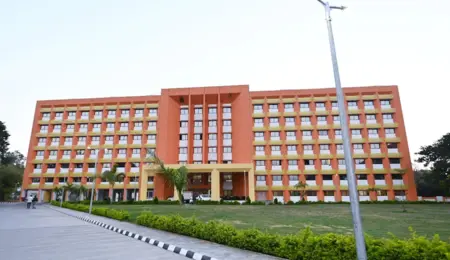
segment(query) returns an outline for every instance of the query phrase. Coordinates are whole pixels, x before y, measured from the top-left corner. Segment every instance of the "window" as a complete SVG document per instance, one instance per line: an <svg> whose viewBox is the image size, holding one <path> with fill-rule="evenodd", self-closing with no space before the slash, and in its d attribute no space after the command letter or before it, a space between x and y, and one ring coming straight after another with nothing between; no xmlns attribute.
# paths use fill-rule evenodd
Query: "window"
<svg viewBox="0 0 450 260"><path fill-rule="evenodd" d="M264 137L264 132L255 132L255 137Z"/></svg>
<svg viewBox="0 0 450 260"><path fill-rule="evenodd" d="M334 191L324 191L324 196L332 196L330 197L334 196Z"/></svg>
<svg viewBox="0 0 450 260"><path fill-rule="evenodd" d="M180 127L188 127L188 121L181 121L180 123Z"/></svg>
<svg viewBox="0 0 450 260"><path fill-rule="evenodd" d="M224 140L228 140L232 139L231 136L231 134L229 133L225 133L224 132L223 137Z"/></svg>
<svg viewBox="0 0 450 260"><path fill-rule="evenodd" d="M312 151L313 149L313 145L308 145L310 144L306 145L303 145L303 150L308 151Z"/></svg>
<svg viewBox="0 0 450 260"><path fill-rule="evenodd" d="M98 153L96 149L90 149L89 151L90 155L97 155ZM88 168L94 168L94 166L90 167Z"/></svg>
<svg viewBox="0 0 450 260"><path fill-rule="evenodd" d="M385 128L385 132L386 136L388 134L395 134L395 129L391 128Z"/></svg>
<svg viewBox="0 0 450 260"><path fill-rule="evenodd" d="M285 117L285 122L288 123L295 123L295 118L293 117Z"/></svg>
<svg viewBox="0 0 450 260"><path fill-rule="evenodd" d="M113 123L107 123L107 128L114 128L115 126L115 124Z"/></svg>
<svg viewBox="0 0 450 260"><path fill-rule="evenodd" d="M355 159L355 164L358 165L365 165L365 159Z"/></svg>
<svg viewBox="0 0 450 260"><path fill-rule="evenodd" d="M298 162L297 164L297 160L288 160L288 165L290 165L297 166Z"/></svg>
<svg viewBox="0 0 450 260"><path fill-rule="evenodd" d="M149 114L152 115L157 115L158 109L154 108L150 108L149 110Z"/></svg>
<svg viewBox="0 0 450 260"><path fill-rule="evenodd" d="M326 116L318 116L317 119L318 122L326 122L327 120Z"/></svg>
<svg viewBox="0 0 450 260"><path fill-rule="evenodd" d="M148 135L147 138L149 140L155 140L156 139L156 135Z"/></svg>
<svg viewBox="0 0 450 260"><path fill-rule="evenodd" d="M38 143L46 143L46 138L38 138ZM59 137L58 140L59 142ZM53 138L52 141L53 143Z"/></svg>
<svg viewBox="0 0 450 260"><path fill-rule="evenodd" d="M296 151L297 149L295 145L288 145L287 148L288 151Z"/></svg>
<svg viewBox="0 0 450 260"><path fill-rule="evenodd" d="M69 150L63 150L63 155L70 155L71 153L71 151Z"/></svg>
<svg viewBox="0 0 450 260"><path fill-rule="evenodd" d="M286 136L291 136L295 137L296 136L295 131L287 131L286 134Z"/></svg>
<svg viewBox="0 0 450 260"><path fill-rule="evenodd" d="M348 107L357 107L358 106L356 101L348 101Z"/></svg>
<svg viewBox="0 0 450 260"><path fill-rule="evenodd" d="M76 155L84 155L85 154L85 150L76 150Z"/></svg>
<svg viewBox="0 0 450 260"><path fill-rule="evenodd" d="M138 135L133 135L133 140L142 140L142 136Z"/></svg>
<svg viewBox="0 0 450 260"><path fill-rule="evenodd" d="M194 164L202 164L202 161L194 161Z"/></svg>
<svg viewBox="0 0 450 260"><path fill-rule="evenodd" d="M223 107L223 113L231 113L231 107L227 106L228 107Z"/></svg>
<svg viewBox="0 0 450 260"><path fill-rule="evenodd" d="M118 149L118 154L126 154L126 149Z"/></svg>
<svg viewBox="0 0 450 260"><path fill-rule="evenodd" d="M368 129L368 134L371 135L377 135L378 133L378 129Z"/></svg>
<svg viewBox="0 0 450 260"><path fill-rule="evenodd" d="M120 127L123 128L128 128L128 123L124 122L123 122L121 124L120 122Z"/></svg>
<svg viewBox="0 0 450 260"><path fill-rule="evenodd" d="M271 147L271 151L280 151L281 150L281 146L277 145L272 145Z"/></svg>
<svg viewBox="0 0 450 260"><path fill-rule="evenodd" d="M334 134L337 135L342 135L342 131L340 129L336 129L335 131L334 129Z"/></svg>
<svg viewBox="0 0 450 260"><path fill-rule="evenodd" d="M274 117L270 117L272 118L269 118L269 122L272 123L279 123L279 118Z"/></svg>
<svg viewBox="0 0 450 260"><path fill-rule="evenodd" d="M403 178L402 174L393 174L391 175L393 180L403 180Z"/></svg>
<svg viewBox="0 0 450 260"><path fill-rule="evenodd" d="M93 129L100 129L101 128L101 124L95 123L97 124L93 124Z"/></svg>
<svg viewBox="0 0 450 260"><path fill-rule="evenodd" d="M217 126L217 121L215 120L209 120L209 125L210 127L214 127Z"/></svg>
<svg viewBox="0 0 450 260"><path fill-rule="evenodd" d="M183 115L188 115L188 109L187 108L183 108L180 110L180 114Z"/></svg>
<svg viewBox="0 0 450 260"><path fill-rule="evenodd" d="M264 149L265 151L264 146L255 146L255 150L258 151L264 151Z"/></svg>
<svg viewBox="0 0 450 260"><path fill-rule="evenodd" d="M142 109L136 109L135 112L135 116L142 116L144 112L144 110Z"/></svg>
<svg viewBox="0 0 450 260"><path fill-rule="evenodd" d="M86 137L85 136L81 136L79 137L78 138L78 142L85 142L86 141Z"/></svg>
<svg viewBox="0 0 450 260"><path fill-rule="evenodd" d="M58 137L53 137L51 141L53 143L59 143L60 142L60 138ZM44 138L43 138L44 140L46 139Z"/></svg>
<svg viewBox="0 0 450 260"><path fill-rule="evenodd" d="M366 114L366 120L369 120L367 121L372 120L376 120L376 115L372 114Z"/></svg>
<svg viewBox="0 0 450 260"><path fill-rule="evenodd" d="M374 179L377 180L385 180L385 175L383 174L374 174Z"/></svg>
<svg viewBox="0 0 450 260"><path fill-rule="evenodd" d="M361 135L361 130L359 129L352 129L351 131L352 135Z"/></svg>
<svg viewBox="0 0 450 260"><path fill-rule="evenodd" d="M387 191L385 190L377 190L377 196L387 196Z"/></svg>
<svg viewBox="0 0 450 260"><path fill-rule="evenodd" d="M67 143L71 143L73 139L72 137L65 137L65 142Z"/></svg>
<svg viewBox="0 0 450 260"><path fill-rule="evenodd" d="M202 134L194 134L194 140L202 140Z"/></svg>
<svg viewBox="0 0 450 260"><path fill-rule="evenodd" d="M338 116L333 116L333 121L336 121L334 122L339 121L340 123L340 117Z"/></svg>
<svg viewBox="0 0 450 260"><path fill-rule="evenodd" d="M42 118L50 118L50 113L42 113Z"/></svg>
<svg viewBox="0 0 450 260"><path fill-rule="evenodd" d="M338 161L338 165L345 165L345 160L343 159L339 159Z"/></svg>
<svg viewBox="0 0 450 260"><path fill-rule="evenodd" d="M304 108L309 108L309 103L300 103L300 108L306 109Z"/></svg>
<svg viewBox="0 0 450 260"><path fill-rule="evenodd" d="M34 167L36 169L42 169L42 164L35 164Z"/></svg>
<svg viewBox="0 0 450 260"><path fill-rule="evenodd" d="M321 165L327 165L331 166L331 160L327 159L322 159L321 161ZM327 175L330 176L331 178L331 175Z"/></svg>
<svg viewBox="0 0 450 260"><path fill-rule="evenodd" d="M269 109L272 110L277 110L278 108L278 104L269 104Z"/></svg>
<svg viewBox="0 0 450 260"><path fill-rule="evenodd" d="M353 121L359 121L359 115L350 115L350 120Z"/></svg>
<svg viewBox="0 0 450 260"><path fill-rule="evenodd" d="M272 166L281 166L281 161L279 160L272 160L271 162Z"/></svg>
<svg viewBox="0 0 450 260"><path fill-rule="evenodd" d="M186 134L181 134L179 139L184 141L188 139L188 135Z"/></svg>
<svg viewBox="0 0 450 260"><path fill-rule="evenodd" d="M362 190L358 191L359 196L369 196L369 192L366 190Z"/></svg>
<svg viewBox="0 0 450 260"><path fill-rule="evenodd" d="M115 116L116 112L115 110L108 110L107 114L108 112L108 116Z"/></svg>
<svg viewBox="0 0 450 260"><path fill-rule="evenodd" d="M134 122L134 127L142 127L142 122Z"/></svg>
<svg viewBox="0 0 450 260"><path fill-rule="evenodd" d="M187 148L185 147L180 147L179 150L179 154L187 154Z"/></svg>
<svg viewBox="0 0 450 260"><path fill-rule="evenodd" d="M374 159L376 158L372 159L372 163L375 165L379 165L383 164L383 159Z"/></svg>
<svg viewBox="0 0 450 260"><path fill-rule="evenodd" d="M364 101L364 106L368 107L373 106L374 106L374 102L369 100L368 101Z"/></svg>
<svg viewBox="0 0 450 260"><path fill-rule="evenodd" d="M314 160L304 160L304 163L305 165L314 166Z"/></svg>
<svg viewBox="0 0 450 260"><path fill-rule="evenodd" d="M302 131L302 136L312 136L312 131Z"/></svg>
<svg viewBox="0 0 450 260"><path fill-rule="evenodd" d="M289 175L289 181L298 181L299 180L299 176L297 175Z"/></svg>
<svg viewBox="0 0 450 260"><path fill-rule="evenodd" d="M263 124L263 119L261 118L255 118L254 120L254 124Z"/></svg>
<svg viewBox="0 0 450 260"><path fill-rule="evenodd" d="M258 160L257 162L256 160L256 166L265 166L265 161Z"/></svg>
<svg viewBox="0 0 450 260"><path fill-rule="evenodd" d="M335 101L334 100L331 104L333 108L337 108L338 107L338 103Z"/></svg>
<svg viewBox="0 0 450 260"><path fill-rule="evenodd" d="M380 102L381 106L390 106L391 105L391 101L389 100L381 100Z"/></svg>
<svg viewBox="0 0 450 260"><path fill-rule="evenodd" d="M58 125L54 125L54 129L56 130L56 129L60 130L61 129L61 125L57 124Z"/></svg>
<svg viewBox="0 0 450 260"><path fill-rule="evenodd" d="M383 119L393 119L393 114L382 114Z"/></svg>
<svg viewBox="0 0 450 260"><path fill-rule="evenodd" d="M303 123L308 122L310 122L310 117L306 116L302 116L301 118L301 122Z"/></svg>
<svg viewBox="0 0 450 260"><path fill-rule="evenodd" d="M194 150L194 154L202 154L202 148L200 147L195 147Z"/></svg>
<svg viewBox="0 0 450 260"><path fill-rule="evenodd" d="M216 153L217 152L217 148L215 147L209 147L208 150L209 153Z"/></svg>
<svg viewBox="0 0 450 260"><path fill-rule="evenodd" d="M48 125L41 125L40 128L41 131L45 131L48 130Z"/></svg>
<svg viewBox="0 0 450 260"><path fill-rule="evenodd" d="M273 137L279 137L280 136L280 132L272 131L274 132L270 132L270 136Z"/></svg>
<svg viewBox="0 0 450 260"><path fill-rule="evenodd" d="M320 150L329 150L330 148L328 144L320 144Z"/></svg>
<svg viewBox="0 0 450 260"><path fill-rule="evenodd" d="M291 103L286 103L285 105L284 103L284 107L285 111L287 109L293 109L294 107L295 106Z"/></svg>
<svg viewBox="0 0 450 260"><path fill-rule="evenodd" d="M201 115L203 111L203 109L201 108L195 108L194 110L194 114Z"/></svg>
<svg viewBox="0 0 450 260"><path fill-rule="evenodd" d="M68 117L75 117L76 116L76 112L72 111L70 112L68 112Z"/></svg>
<svg viewBox="0 0 450 260"><path fill-rule="evenodd" d="M120 135L122 136L119 136L119 140L122 141L126 141L128 136L124 135Z"/></svg>
<svg viewBox="0 0 450 260"><path fill-rule="evenodd" d="M87 111L82 111L81 114L82 117L88 117L89 116L89 112Z"/></svg>
<svg viewBox="0 0 450 260"><path fill-rule="evenodd" d="M336 150L343 150L343 145L341 144L337 144L336 146Z"/></svg>
<svg viewBox="0 0 450 260"><path fill-rule="evenodd" d="M325 108L325 103L321 102L316 102L315 106L316 104L316 108Z"/></svg>
<svg viewBox="0 0 450 260"><path fill-rule="evenodd" d="M256 111L259 110L263 110L263 105L258 105L260 104L256 105L253 105L253 109Z"/></svg>
<svg viewBox="0 0 450 260"><path fill-rule="evenodd" d="M370 146L371 149L380 149L380 144L378 143L371 143Z"/></svg>
<svg viewBox="0 0 450 260"><path fill-rule="evenodd" d="M63 117L63 113L61 112L56 112L55 114L55 118L59 118Z"/></svg>
<svg viewBox="0 0 450 260"><path fill-rule="evenodd" d="M211 114L217 114L217 108L215 107L211 107L208 109L208 113Z"/></svg>
<svg viewBox="0 0 450 260"><path fill-rule="evenodd" d="M356 144L353 144L353 149L363 149L363 144L358 144L360 143Z"/></svg>
<svg viewBox="0 0 450 260"><path fill-rule="evenodd" d="M231 153L232 152L232 148L230 147L223 147L223 153Z"/></svg>
<svg viewBox="0 0 450 260"><path fill-rule="evenodd" d="M202 121L194 121L194 127L202 127L203 123L202 125Z"/></svg>
<svg viewBox="0 0 450 260"><path fill-rule="evenodd" d="M44 151L36 151L36 156L44 156Z"/></svg>
<svg viewBox="0 0 450 260"><path fill-rule="evenodd" d="M266 176L257 175L259 176L255 176L257 177L257 181L266 181Z"/></svg>
<svg viewBox="0 0 450 260"><path fill-rule="evenodd" d="M280 175L273 175L272 178L273 181L282 181L282 176Z"/></svg>
<svg viewBox="0 0 450 260"><path fill-rule="evenodd" d="M319 136L328 136L328 130L319 130Z"/></svg>
<svg viewBox="0 0 450 260"><path fill-rule="evenodd" d="M88 124L80 124L79 127L81 129L87 129L88 128Z"/></svg>
<svg viewBox="0 0 450 260"><path fill-rule="evenodd" d="M217 140L217 135L215 134L209 134L208 136L208 140Z"/></svg>

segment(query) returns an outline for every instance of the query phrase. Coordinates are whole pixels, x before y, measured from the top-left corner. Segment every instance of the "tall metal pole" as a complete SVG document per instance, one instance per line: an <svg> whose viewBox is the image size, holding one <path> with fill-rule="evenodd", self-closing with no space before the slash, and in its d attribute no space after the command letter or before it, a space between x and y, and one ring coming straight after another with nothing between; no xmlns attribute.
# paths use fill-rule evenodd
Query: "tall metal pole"
<svg viewBox="0 0 450 260"><path fill-rule="evenodd" d="M325 11L325 16L327 23L329 40L334 76L341 126L343 138L343 143L345 162L346 167L352 215L354 232L357 252L357 258L360 260L366 260L367 256L360 212L354 169L349 131L344 95L341 84L334 39L331 21L331 9L345 10L345 7L341 6L330 6L329 3L318 0L324 7Z"/></svg>
<svg viewBox="0 0 450 260"><path fill-rule="evenodd" d="M100 155L99 149L96 150L97 156L95 163L95 167L94 165L95 171L94 173L93 184L90 198L90 202L89 213L90 215L92 211L93 201L94 193L96 188L97 176L97 166L99 158L99 153Z"/></svg>

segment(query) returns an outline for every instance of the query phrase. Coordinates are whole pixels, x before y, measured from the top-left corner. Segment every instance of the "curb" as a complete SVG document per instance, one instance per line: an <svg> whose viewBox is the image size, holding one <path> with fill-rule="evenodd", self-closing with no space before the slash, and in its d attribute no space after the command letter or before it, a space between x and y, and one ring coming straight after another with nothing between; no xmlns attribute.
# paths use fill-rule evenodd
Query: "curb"
<svg viewBox="0 0 450 260"><path fill-rule="evenodd" d="M0 202L0 204L18 204L23 202Z"/></svg>
<svg viewBox="0 0 450 260"><path fill-rule="evenodd" d="M174 245L169 244L147 237L126 230L120 229L111 225L106 224L96 220L91 219L87 217L80 216L76 216L57 210L52 207L48 207L54 210L67 215L84 221L90 223L97 225L101 227L120 234L127 236L154 246L156 246L168 251L181 255L185 256L185 257L197 260L218 260L218 259L191 251Z"/></svg>

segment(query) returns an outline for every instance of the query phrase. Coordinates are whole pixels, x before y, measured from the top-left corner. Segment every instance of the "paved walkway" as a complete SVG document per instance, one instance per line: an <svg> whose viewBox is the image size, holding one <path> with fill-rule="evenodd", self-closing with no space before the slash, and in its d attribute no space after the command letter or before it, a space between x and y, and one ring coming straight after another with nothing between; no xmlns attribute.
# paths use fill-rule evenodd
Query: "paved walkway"
<svg viewBox="0 0 450 260"><path fill-rule="evenodd" d="M221 260L253 259L270 260L278 258L229 247L206 241L140 226L131 223L123 222L97 216L89 216L88 214L57 207L43 205L34 210L27 210L24 204L18 205L0 205L0 255L2 259L6 252L7 259L94 259L189 259L174 253L125 236L70 216L65 214L88 217L91 219L153 239Z"/></svg>
<svg viewBox="0 0 450 260"><path fill-rule="evenodd" d="M137 259L141 260L158 259L188 259L183 256L174 253L130 238L110 231L100 227L63 214L38 204L37 209L26 209L25 204L0 204L0 259L11 260L41 259L52 260L58 260L62 259L69 260L95 260L106 259L110 260Z"/></svg>

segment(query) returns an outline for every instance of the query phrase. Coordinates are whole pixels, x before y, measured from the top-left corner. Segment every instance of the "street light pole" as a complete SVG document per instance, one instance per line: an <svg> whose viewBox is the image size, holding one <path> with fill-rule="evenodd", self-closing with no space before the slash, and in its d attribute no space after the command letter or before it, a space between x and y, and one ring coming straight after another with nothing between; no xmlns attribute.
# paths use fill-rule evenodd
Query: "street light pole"
<svg viewBox="0 0 450 260"><path fill-rule="evenodd" d="M342 129L344 154L346 167L352 215L354 232L357 252L357 258L360 260L366 260L367 256L360 212L354 170L353 160L351 150L351 144L349 136L349 130L343 90L342 90L339 72L336 52L330 14L332 9L344 10L347 7L341 6L330 6L330 4L321 0L316 0L322 4L325 10L325 16L327 23L329 40L334 76L339 112L340 121Z"/></svg>

